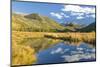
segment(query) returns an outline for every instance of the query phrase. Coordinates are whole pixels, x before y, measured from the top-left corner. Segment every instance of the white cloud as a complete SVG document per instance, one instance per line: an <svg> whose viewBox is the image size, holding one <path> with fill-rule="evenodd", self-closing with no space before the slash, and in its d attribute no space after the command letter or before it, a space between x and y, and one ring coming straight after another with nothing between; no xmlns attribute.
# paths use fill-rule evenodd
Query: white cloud
<svg viewBox="0 0 100 67"><path fill-rule="evenodd" d="M69 18L70 17L65 14L66 13L60 12L62 13L51 12L50 14L53 16L57 17L59 19L65 18Z"/></svg>
<svg viewBox="0 0 100 67"><path fill-rule="evenodd" d="M85 14L81 12L71 12L71 15L76 16L83 16Z"/></svg>
<svg viewBox="0 0 100 67"><path fill-rule="evenodd" d="M95 8L89 7L83 7L76 5L64 5L64 9L63 7L61 10L66 12L67 11L76 12L80 12L88 14L89 13L95 13Z"/></svg>
<svg viewBox="0 0 100 67"><path fill-rule="evenodd" d="M78 54L70 56L71 55L64 55L61 57L65 59L64 62L70 62L79 61L81 59L91 59L91 58L95 59L95 53L88 53L84 54Z"/></svg>
<svg viewBox="0 0 100 67"><path fill-rule="evenodd" d="M56 50L52 50L51 53L51 54L62 53L63 51L63 49L61 48L57 48Z"/></svg>
<svg viewBox="0 0 100 67"><path fill-rule="evenodd" d="M65 13L61 12L60 14L66 18L69 18L71 16L67 16Z"/></svg>
<svg viewBox="0 0 100 67"><path fill-rule="evenodd" d="M79 47L76 49L80 51L84 49Z"/></svg>
<svg viewBox="0 0 100 67"><path fill-rule="evenodd" d="M60 47L56 49L51 51L51 54L57 54L55 53L63 54L68 51L70 50L68 49L64 49Z"/></svg>
<svg viewBox="0 0 100 67"><path fill-rule="evenodd" d="M57 17L58 19L69 18L71 17L69 16L75 16L75 19L80 20L80 19L84 19L86 17L90 17L95 18L95 8L93 7L84 6L74 5L64 5L63 9L62 7L61 10L61 11L57 13L58 12L51 12L50 14L53 16ZM71 13L67 15L66 13L69 11Z"/></svg>
<svg viewBox="0 0 100 67"><path fill-rule="evenodd" d="M71 11L69 12L71 12L70 15L73 16L77 16L76 19L82 19L86 17L90 17L95 18L95 8L91 7L85 7L87 6L83 7L82 7L78 5L64 5L64 8L60 9L65 12ZM91 14L93 15L88 15Z"/></svg>
<svg viewBox="0 0 100 67"><path fill-rule="evenodd" d="M61 14L52 12L50 14L53 16L57 17L58 19L62 19L63 17Z"/></svg>
<svg viewBox="0 0 100 67"><path fill-rule="evenodd" d="M88 49L86 50L87 52L90 51L94 53L95 53L96 49L95 48L91 50Z"/></svg>
<svg viewBox="0 0 100 67"><path fill-rule="evenodd" d="M83 19L85 17L81 16L77 16L76 19Z"/></svg>
<svg viewBox="0 0 100 67"><path fill-rule="evenodd" d="M71 54L83 54L85 52L81 51L71 51Z"/></svg>
<svg viewBox="0 0 100 67"><path fill-rule="evenodd" d="M86 15L86 17L90 17L95 18L95 14L90 14L92 15Z"/></svg>
<svg viewBox="0 0 100 67"><path fill-rule="evenodd" d="M93 14L89 16L93 17L91 18L95 18L95 14Z"/></svg>
<svg viewBox="0 0 100 67"><path fill-rule="evenodd" d="M85 13L87 14L91 13L95 13L95 8L92 8L87 7L83 8Z"/></svg>

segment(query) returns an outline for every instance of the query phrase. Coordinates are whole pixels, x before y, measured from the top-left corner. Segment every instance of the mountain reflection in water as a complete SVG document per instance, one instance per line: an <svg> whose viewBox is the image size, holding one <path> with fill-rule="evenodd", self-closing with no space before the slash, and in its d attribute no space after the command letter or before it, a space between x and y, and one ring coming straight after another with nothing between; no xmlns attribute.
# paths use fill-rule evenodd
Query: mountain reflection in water
<svg viewBox="0 0 100 67"><path fill-rule="evenodd" d="M57 63L68 62L72 62L87 61L95 61L96 60L95 57L95 46L94 45L82 42L72 42L64 41L60 41L60 42L51 47L48 48L48 49L40 51L37 53L37 57L38 61L37 59L37 64L41 64L52 63Z"/></svg>
<svg viewBox="0 0 100 67"><path fill-rule="evenodd" d="M31 46L31 47L35 49L37 58L37 63L35 64L41 64L52 63L56 63L69 62L84 61L93 61L97 60L95 58L95 46L93 44L89 44L84 42L75 42L65 41L57 39L42 38L29 38L27 39L23 39L25 40L21 43L24 43L24 45L26 44L27 46L27 44Z"/></svg>

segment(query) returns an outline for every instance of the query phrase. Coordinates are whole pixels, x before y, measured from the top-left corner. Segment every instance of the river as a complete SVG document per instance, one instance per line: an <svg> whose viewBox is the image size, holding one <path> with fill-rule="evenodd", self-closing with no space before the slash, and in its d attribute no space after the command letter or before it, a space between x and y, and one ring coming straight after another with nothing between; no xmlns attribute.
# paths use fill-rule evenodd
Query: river
<svg viewBox="0 0 100 67"><path fill-rule="evenodd" d="M47 39L43 38L45 39L38 39L32 40L33 44L37 50L37 55L36 53L37 60L36 64L47 64L56 63L60 63L67 62L65 63L72 62L82 62L85 61L83 62L91 61L95 61L96 59L96 55L95 57L96 51L95 46L92 44L87 43L83 42L77 42L79 43L65 41L61 40L62 41L57 40ZM41 45L43 46L40 46Z"/></svg>

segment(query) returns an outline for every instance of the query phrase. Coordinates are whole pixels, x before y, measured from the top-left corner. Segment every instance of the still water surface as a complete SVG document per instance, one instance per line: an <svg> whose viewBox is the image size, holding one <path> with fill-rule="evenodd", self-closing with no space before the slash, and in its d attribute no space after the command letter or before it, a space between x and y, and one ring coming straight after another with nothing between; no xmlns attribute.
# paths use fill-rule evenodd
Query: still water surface
<svg viewBox="0 0 100 67"><path fill-rule="evenodd" d="M36 53L37 60L36 64L41 64L56 63L69 62L73 62L88 61L94 61L96 60L95 53L96 53L95 46L93 44L89 44L84 42L72 42L60 40L55 39L43 38L37 38L33 39L25 39L24 41L24 45L26 44L27 46L27 44L31 46L31 47L35 49Z"/></svg>
<svg viewBox="0 0 100 67"><path fill-rule="evenodd" d="M70 43L67 41L63 41L59 42L55 44L51 47L50 47L47 49L42 50L37 53L37 63L35 64L44 64L48 63L46 64L51 63L57 63L68 62L72 62L87 61L95 61L96 59L95 54L96 50L95 52L95 48L92 44L84 43L85 42L77 43Z"/></svg>

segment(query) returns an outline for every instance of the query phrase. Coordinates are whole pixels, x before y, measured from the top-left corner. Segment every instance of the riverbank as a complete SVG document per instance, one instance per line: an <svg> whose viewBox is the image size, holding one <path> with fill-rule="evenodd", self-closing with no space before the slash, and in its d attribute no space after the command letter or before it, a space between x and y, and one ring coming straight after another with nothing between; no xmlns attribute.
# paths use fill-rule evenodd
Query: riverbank
<svg viewBox="0 0 100 67"><path fill-rule="evenodd" d="M14 31L13 30L12 35L14 38L14 39L15 39L17 35L17 38L21 39L19 38L23 39L24 38L42 38L43 37L55 39L59 39L71 41L83 41L88 43L92 43L95 44L95 32L91 32L85 33L81 32L83 33L79 32L73 32L59 33L45 32L22 32ZM14 37L14 36L15 36L15 37Z"/></svg>
<svg viewBox="0 0 100 67"><path fill-rule="evenodd" d="M70 41L75 42L82 41L93 44L95 43L95 32L84 33L76 32L77 33L73 32L60 33L44 32L24 32L16 31L12 31L12 53L13 51L12 55L13 53L12 57L13 61L12 59L12 65L21 64L29 64L36 63L37 59L36 55L35 54L40 50L46 49L50 47L59 42L59 40L69 41L72 42ZM46 38L48 39L48 42L46 42L46 39L43 40L43 38ZM42 39L37 39L40 38ZM18 61L21 60L20 62Z"/></svg>

